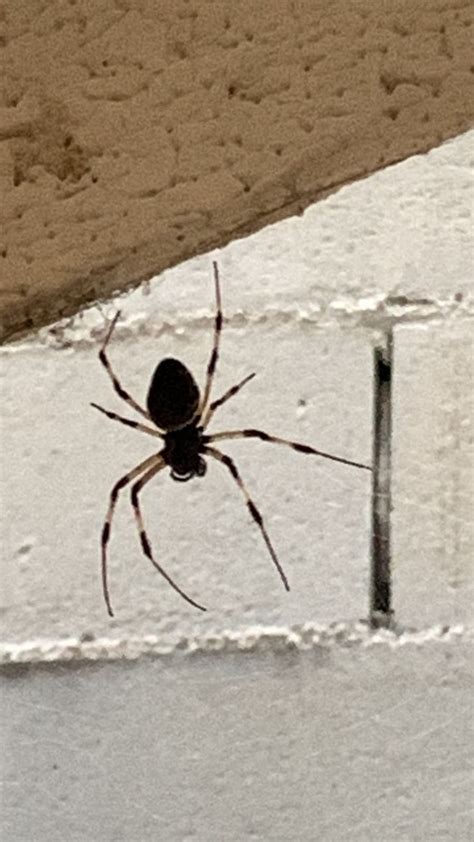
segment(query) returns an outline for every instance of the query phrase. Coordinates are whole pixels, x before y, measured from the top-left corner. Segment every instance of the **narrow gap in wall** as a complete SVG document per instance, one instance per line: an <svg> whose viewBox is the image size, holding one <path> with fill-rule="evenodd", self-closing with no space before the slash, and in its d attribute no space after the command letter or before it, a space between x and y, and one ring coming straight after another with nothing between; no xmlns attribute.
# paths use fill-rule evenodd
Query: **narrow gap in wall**
<svg viewBox="0 0 474 842"><path fill-rule="evenodd" d="M392 426L392 379L393 339L392 330L386 333L385 344L379 344L374 350L374 414L373 449L372 512L371 566L370 620L372 627L376 628L390 626L392 619L391 566L391 542L390 538L391 504L391 448Z"/></svg>

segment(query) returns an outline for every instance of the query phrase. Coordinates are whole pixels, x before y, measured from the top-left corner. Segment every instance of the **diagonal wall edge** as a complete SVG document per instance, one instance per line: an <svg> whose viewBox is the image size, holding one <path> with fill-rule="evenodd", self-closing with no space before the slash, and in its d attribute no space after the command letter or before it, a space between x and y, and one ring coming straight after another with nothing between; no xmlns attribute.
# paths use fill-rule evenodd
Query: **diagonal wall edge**
<svg viewBox="0 0 474 842"><path fill-rule="evenodd" d="M100 0L92 6L47 0L39 13L36 4L21 5L7 0L2 37L3 102L0 111L0 340L4 341L73 313L90 302L131 287L186 258L297 212L339 187L464 131L474 122L474 69L470 47L472 6L456 0L439 5L427 0L408 5L401 0L390 0L382 6L363 0L350 4L337 0L329 8L319 0L294 4L288 0L266 0L258 4L202 1L197 7L183 3L151 5Z"/></svg>

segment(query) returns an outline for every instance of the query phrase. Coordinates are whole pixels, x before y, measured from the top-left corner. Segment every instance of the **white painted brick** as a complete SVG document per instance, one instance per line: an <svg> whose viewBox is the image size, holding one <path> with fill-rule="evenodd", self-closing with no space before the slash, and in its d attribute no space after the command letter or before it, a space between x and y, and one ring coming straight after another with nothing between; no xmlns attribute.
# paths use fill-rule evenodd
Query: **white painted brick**
<svg viewBox="0 0 474 842"><path fill-rule="evenodd" d="M393 523L394 553L393 581L396 615L401 623L419 627L434 622L472 622L474 571L474 458L473 445L474 393L474 349L472 323L447 323L397 328L395 332L394 390Z"/></svg>
<svg viewBox="0 0 474 842"><path fill-rule="evenodd" d="M117 620L109 620L102 600L99 573L99 537L111 487L117 479L155 450L154 440L107 419L88 406L90 399L130 416L129 408L116 397L97 356L98 344L89 343L60 351L31 344L7 353L4 412L3 505L9 537L2 564L3 638L19 640L86 633L187 635L201 628L225 628L253 623L287 623L367 616L370 473L256 441L222 443L222 450L235 457L242 474L263 513L293 590L285 593L258 530L250 518L239 491L222 465L212 463L206 477L183 484L171 482L167 472L156 478L143 495L145 519L157 558L189 594L209 608L205 616L189 606L161 579L141 553L126 491L118 506L110 546L110 587ZM271 320L267 323L225 328L216 394L255 369L259 375L214 417L213 430L254 426L308 443L335 454L371 463L371 351L369 334ZM182 358L202 381L212 341L212 329L206 324L204 329L194 328L157 338L119 330L109 355L126 388L142 401L153 370L160 358L170 354Z"/></svg>
<svg viewBox="0 0 474 842"><path fill-rule="evenodd" d="M176 652L163 658L100 664L9 667L3 686L2 744L6 749L3 761L2 838L12 842L147 842L243 842L314 842L317 838L326 842L424 842L430 840L465 842L472 838L472 641L429 634L397 643L392 638L370 645L364 636L342 630L329 635L329 641L302 651L289 642L268 641L240 653L226 647L214 655L204 648L191 655Z"/></svg>

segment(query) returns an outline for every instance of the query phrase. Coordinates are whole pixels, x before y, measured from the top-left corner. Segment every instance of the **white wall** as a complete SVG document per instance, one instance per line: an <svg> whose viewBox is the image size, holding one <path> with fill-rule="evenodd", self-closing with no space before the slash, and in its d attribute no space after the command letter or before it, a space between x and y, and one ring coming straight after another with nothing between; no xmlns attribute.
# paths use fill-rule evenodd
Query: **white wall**
<svg viewBox="0 0 474 842"><path fill-rule="evenodd" d="M118 509L110 549L111 591L117 618L109 620L100 594L98 540L112 482L153 451L153 441L100 416L87 405L90 399L130 416L113 393L97 357L104 317L97 309L2 352L2 509L4 535L2 559L2 632L5 660L56 663L54 671L10 672L6 733L13 746L5 766L4 812L6 840L162 840L468 839L468 755L464 749L470 710L466 673L471 666L469 630L446 636L429 630L437 624L470 625L472 618L472 226L472 133L348 187L303 214L165 273L157 282L103 309L123 311L109 354L127 389L143 400L154 365L166 354L181 357L202 381L212 338L212 256L221 267L226 322L216 387L219 392L254 369L259 375L215 417L214 429L253 425L362 462L371 459L372 349L386 327L394 325L394 605L399 625L422 630L410 647L392 646L392 637L366 654L366 636L358 629L351 649L351 624L331 640L331 648L312 640L309 654L295 654L285 629L308 622L323 625L367 617L370 531L370 474L254 441L227 444L263 513L293 588L288 596L282 588L257 530L222 465L211 465L206 478L178 486L162 474L144 494L144 511L157 558L190 594L209 608L201 615L172 592L141 555L126 495ZM146 637L167 654L164 662L139 658L132 670L123 662L90 671L81 658L100 659L135 640L140 654ZM281 625L283 643L255 647L243 660L226 651L226 634L245 640L253 626L265 627ZM64 673L59 664L72 652L81 669ZM213 657L201 636L212 634L223 652ZM204 649L206 658L188 659L180 647ZM100 640L68 649L61 640ZM393 752L403 735L403 761Z"/></svg>

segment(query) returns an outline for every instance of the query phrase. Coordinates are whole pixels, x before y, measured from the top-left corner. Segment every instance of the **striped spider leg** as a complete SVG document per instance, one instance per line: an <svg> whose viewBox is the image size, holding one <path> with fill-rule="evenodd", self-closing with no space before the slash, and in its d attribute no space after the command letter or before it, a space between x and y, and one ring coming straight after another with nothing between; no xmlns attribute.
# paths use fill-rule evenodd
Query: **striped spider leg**
<svg viewBox="0 0 474 842"><path fill-rule="evenodd" d="M165 467L167 463L159 453L152 455L122 477L115 483L110 494L110 501L101 536L101 569L103 593L109 616L114 617L108 585L107 566L107 546L110 538L113 515L120 492L135 479L140 478L132 487L131 494L131 499L140 539L142 550L157 570L166 580L174 590L178 592L188 603L203 611L207 610L188 596L174 581L164 569L156 561L153 556L151 546L146 533L139 504L139 494L143 487L160 471Z"/></svg>
<svg viewBox="0 0 474 842"><path fill-rule="evenodd" d="M250 514L260 530L273 562L287 591L291 590L289 584L265 526L262 516L252 499L233 460L214 447L209 447L210 444L220 440L255 437L267 442L289 446L296 451L315 455L348 465L364 469L371 470L370 466L321 451L306 445L276 437L255 429L243 429L241 430L223 432L202 436L205 454L219 461L225 465L236 482L243 494Z"/></svg>
<svg viewBox="0 0 474 842"><path fill-rule="evenodd" d="M220 286L219 272L217 262L213 261L213 267L215 287L216 305L216 311L214 329L214 337L213 346L207 369L205 387L201 398L198 405L197 417L201 418L207 407L212 386L213 379L216 368L219 355L220 336L221 336L223 321Z"/></svg>
<svg viewBox="0 0 474 842"><path fill-rule="evenodd" d="M203 452L225 465L233 477L244 496L246 504L251 515L260 530L273 562L277 569L286 591L290 591L288 580L279 561L266 529L262 516L260 512L254 503L246 487L234 462L231 458L214 448L206 447Z"/></svg>
<svg viewBox="0 0 474 842"><path fill-rule="evenodd" d="M111 338L118 319L120 316L120 311L117 311L111 323L102 346L99 352L99 359L106 370L111 380L114 389L118 396L122 399L146 419L150 420L150 416L148 412L139 405L122 386L115 374L109 361L107 355L106 350Z"/></svg>
<svg viewBox="0 0 474 842"><path fill-rule="evenodd" d="M300 453L316 455L326 459L359 468L371 471L373 469L369 465L333 455L304 444L274 436L260 430L254 429L240 429L242 430L226 431L220 432L204 437L205 443L211 443L220 440L247 438L257 438L263 441L283 445L289 447Z"/></svg>

